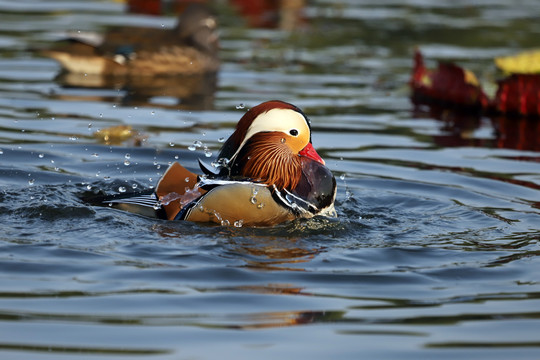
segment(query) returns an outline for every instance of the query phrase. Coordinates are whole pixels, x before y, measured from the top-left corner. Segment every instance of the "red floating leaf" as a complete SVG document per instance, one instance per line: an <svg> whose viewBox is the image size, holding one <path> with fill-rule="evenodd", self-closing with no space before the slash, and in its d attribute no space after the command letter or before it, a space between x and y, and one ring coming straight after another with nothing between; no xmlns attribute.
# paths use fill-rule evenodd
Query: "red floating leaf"
<svg viewBox="0 0 540 360"><path fill-rule="evenodd" d="M540 115L540 75L522 74L515 74L498 82L499 86L495 98L492 103L494 110L502 113L517 114L525 116L536 116Z"/></svg>
<svg viewBox="0 0 540 360"><path fill-rule="evenodd" d="M454 64L450 63L439 63L437 70L430 70L425 67L421 53L417 49L414 59L414 68L410 84L413 91L413 101L429 103L441 103L458 107L473 108L487 107L488 99L480 87L476 78L473 73Z"/></svg>

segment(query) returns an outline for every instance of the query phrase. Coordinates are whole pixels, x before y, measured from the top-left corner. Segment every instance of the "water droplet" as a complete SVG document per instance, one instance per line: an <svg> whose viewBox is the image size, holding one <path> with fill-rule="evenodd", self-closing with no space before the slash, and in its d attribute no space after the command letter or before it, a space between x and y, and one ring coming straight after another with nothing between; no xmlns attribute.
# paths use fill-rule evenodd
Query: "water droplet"
<svg viewBox="0 0 540 360"><path fill-rule="evenodd" d="M218 140L218 142L222 143L225 142L225 138L224 137L220 137Z"/></svg>
<svg viewBox="0 0 540 360"><path fill-rule="evenodd" d="M38 154L39 159L40 158L43 158L45 156L43 155L45 154L42 153Z"/></svg>
<svg viewBox="0 0 540 360"><path fill-rule="evenodd" d="M111 177L109 176L104 176L103 179L107 181L111 180Z"/></svg>
<svg viewBox="0 0 540 360"><path fill-rule="evenodd" d="M255 196L254 196L250 198L250 202L253 204L256 204L257 202L257 200Z"/></svg>
<svg viewBox="0 0 540 360"><path fill-rule="evenodd" d="M139 185L135 183L133 184L132 185L132 189L136 189L138 186Z"/></svg>
<svg viewBox="0 0 540 360"><path fill-rule="evenodd" d="M255 187L252 188L252 193L254 196L258 194L258 189Z"/></svg>
<svg viewBox="0 0 540 360"><path fill-rule="evenodd" d="M230 224L229 220L222 220L221 223L222 226L230 226Z"/></svg>
<svg viewBox="0 0 540 360"><path fill-rule="evenodd" d="M31 179L29 180L28 181L29 186L30 185L34 185L35 181L35 179Z"/></svg>
<svg viewBox="0 0 540 360"><path fill-rule="evenodd" d="M164 28L166 26L163 24L161 24L161 27Z"/></svg>
<svg viewBox="0 0 540 360"><path fill-rule="evenodd" d="M91 156L93 157L97 157L95 158L99 157L99 154L97 153L92 153Z"/></svg>
<svg viewBox="0 0 540 360"><path fill-rule="evenodd" d="M170 147L174 147L176 145L172 142L170 142L169 145Z"/></svg>
<svg viewBox="0 0 540 360"><path fill-rule="evenodd" d="M0 154L1 156L4 152L3 149L0 149Z"/></svg>
<svg viewBox="0 0 540 360"><path fill-rule="evenodd" d="M193 151L197 150L195 149L197 148L193 145L189 145L191 146L188 146L188 150Z"/></svg>
<svg viewBox="0 0 540 360"><path fill-rule="evenodd" d="M345 174L341 174L340 177L341 180L345 180Z"/></svg>
<svg viewBox="0 0 540 360"><path fill-rule="evenodd" d="M286 139L284 138L282 138L280 139L281 143L285 143L286 141Z"/></svg>
<svg viewBox="0 0 540 360"><path fill-rule="evenodd" d="M161 204L160 202L156 202L153 206L154 210L156 210L156 211L160 209L161 208Z"/></svg>
<svg viewBox="0 0 540 360"><path fill-rule="evenodd" d="M260 209L264 208L265 204L263 203L261 203L257 205L257 208Z"/></svg>
<svg viewBox="0 0 540 360"><path fill-rule="evenodd" d="M151 116L155 116L155 111L151 111Z"/></svg>
<svg viewBox="0 0 540 360"><path fill-rule="evenodd" d="M203 143L201 141L197 140L198 141L194 141L193 145L198 148L203 146Z"/></svg>
<svg viewBox="0 0 540 360"><path fill-rule="evenodd" d="M205 156L207 157L211 157L212 156L212 152L208 150L205 151Z"/></svg>
<svg viewBox="0 0 540 360"><path fill-rule="evenodd" d="M157 171L158 170L161 168L161 164L157 164L156 167Z"/></svg>
<svg viewBox="0 0 540 360"><path fill-rule="evenodd" d="M234 226L239 228L242 227L243 223L243 220L241 219L239 220L234 222Z"/></svg>
<svg viewBox="0 0 540 360"><path fill-rule="evenodd" d="M125 166L129 166L130 165L130 161L127 159L123 162Z"/></svg>
<svg viewBox="0 0 540 360"><path fill-rule="evenodd" d="M123 193L127 191L126 187L122 186L121 185L118 189L119 192L122 193Z"/></svg>
<svg viewBox="0 0 540 360"><path fill-rule="evenodd" d="M73 141L77 141L78 139L78 137L76 136L71 136L70 135L69 140Z"/></svg>
<svg viewBox="0 0 540 360"><path fill-rule="evenodd" d="M237 105L236 108L237 109L243 109L245 108L245 104L243 103L241 103Z"/></svg>
<svg viewBox="0 0 540 360"><path fill-rule="evenodd" d="M131 157L129 153L126 153L125 155L125 159L130 159L130 157Z"/></svg>
<svg viewBox="0 0 540 360"><path fill-rule="evenodd" d="M188 177L187 178L186 176L185 181L187 184L190 180L190 178Z"/></svg>
<svg viewBox="0 0 540 360"><path fill-rule="evenodd" d="M174 157L175 160L178 160L179 158L178 154L177 156L176 154Z"/></svg>
<svg viewBox="0 0 540 360"><path fill-rule="evenodd" d="M92 188L92 187L89 183L86 187L87 190L91 190Z"/></svg>

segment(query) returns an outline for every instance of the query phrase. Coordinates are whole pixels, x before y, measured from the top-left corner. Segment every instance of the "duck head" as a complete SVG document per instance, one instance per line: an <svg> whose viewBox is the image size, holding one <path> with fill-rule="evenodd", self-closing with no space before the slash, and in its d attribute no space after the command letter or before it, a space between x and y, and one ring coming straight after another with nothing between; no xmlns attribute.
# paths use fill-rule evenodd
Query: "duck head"
<svg viewBox="0 0 540 360"><path fill-rule="evenodd" d="M245 177L271 185L275 185L277 189L281 190L285 189L290 190L295 189L302 177L302 169L307 161L314 161L324 165L324 161L317 153L311 143L311 134L310 121L300 109L293 105L285 102L275 100L262 103L247 111L238 123L234 132L226 142L218 157L222 159L228 159L229 176Z"/></svg>
<svg viewBox="0 0 540 360"><path fill-rule="evenodd" d="M209 54L217 56L219 49L219 44L217 26L217 19L213 12L208 7L203 4L193 3L187 7L185 11L180 15L176 26L173 30L173 33L187 44Z"/></svg>

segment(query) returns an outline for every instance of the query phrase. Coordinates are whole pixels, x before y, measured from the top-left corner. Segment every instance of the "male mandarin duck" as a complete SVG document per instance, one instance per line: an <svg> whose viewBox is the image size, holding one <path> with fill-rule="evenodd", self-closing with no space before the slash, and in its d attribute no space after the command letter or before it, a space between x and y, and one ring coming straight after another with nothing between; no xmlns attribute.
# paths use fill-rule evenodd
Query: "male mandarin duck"
<svg viewBox="0 0 540 360"><path fill-rule="evenodd" d="M198 161L205 175L199 176L189 171L176 162L170 166L158 183L154 193L135 196L114 196L100 200L101 203L121 209L168 220L183 220L199 222L213 222L224 225L247 226L268 226L299 218L308 218L318 215L335 216L334 203L336 192L336 179L312 146L310 121L300 109L289 103L275 100L262 103L248 110L239 121L234 132L224 144L218 156L217 166L210 166Z"/></svg>
<svg viewBox="0 0 540 360"><path fill-rule="evenodd" d="M214 15L202 4L192 4L180 16L177 25L171 29L131 27L124 27L112 29L103 35L93 34L74 34L71 38L60 42L51 49L41 51L42 54L58 61L65 72L89 75L119 76L188 75L216 72L219 67L218 50L217 22Z"/></svg>

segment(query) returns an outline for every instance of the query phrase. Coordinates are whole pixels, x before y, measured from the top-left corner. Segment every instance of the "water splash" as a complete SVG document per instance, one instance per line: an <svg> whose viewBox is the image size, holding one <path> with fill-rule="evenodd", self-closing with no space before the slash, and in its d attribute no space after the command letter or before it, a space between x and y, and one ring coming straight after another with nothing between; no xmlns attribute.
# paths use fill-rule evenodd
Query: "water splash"
<svg viewBox="0 0 540 360"><path fill-rule="evenodd" d="M236 220L233 224L235 228L236 227L239 228L243 226L243 222L245 222L241 219L237 221Z"/></svg>

